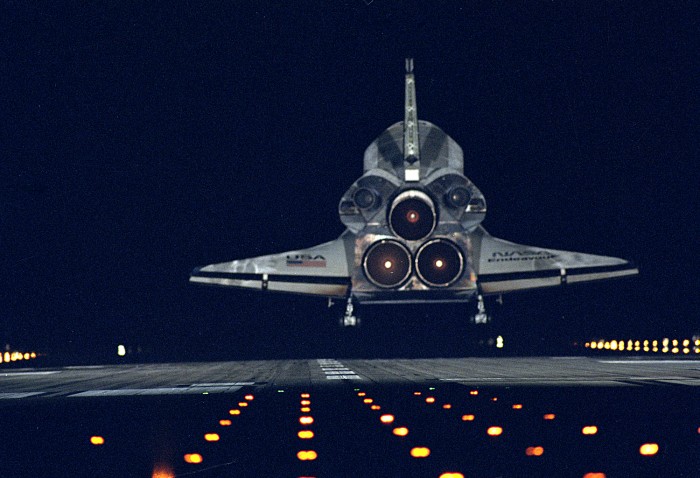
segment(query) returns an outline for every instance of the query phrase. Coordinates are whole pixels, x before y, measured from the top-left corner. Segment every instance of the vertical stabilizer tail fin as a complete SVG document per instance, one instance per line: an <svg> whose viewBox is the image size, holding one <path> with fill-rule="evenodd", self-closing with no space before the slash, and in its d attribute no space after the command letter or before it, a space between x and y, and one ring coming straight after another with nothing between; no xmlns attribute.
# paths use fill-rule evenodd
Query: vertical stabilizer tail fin
<svg viewBox="0 0 700 478"><path fill-rule="evenodd" d="M413 58L407 58L406 61L404 122L403 135L405 174L405 182L414 182L420 180L420 155L419 136L415 84L415 80L413 72Z"/></svg>

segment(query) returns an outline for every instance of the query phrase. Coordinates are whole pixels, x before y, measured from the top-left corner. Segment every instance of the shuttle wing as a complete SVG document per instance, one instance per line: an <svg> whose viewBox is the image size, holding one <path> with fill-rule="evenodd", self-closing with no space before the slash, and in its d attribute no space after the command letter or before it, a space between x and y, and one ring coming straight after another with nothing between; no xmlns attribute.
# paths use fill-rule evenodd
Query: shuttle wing
<svg viewBox="0 0 700 478"><path fill-rule="evenodd" d="M496 294L569 284L611 279L638 274L638 268L630 262L619 258L527 246L514 243L493 237L480 227L475 236L474 247L478 249L478 280L483 294Z"/></svg>
<svg viewBox="0 0 700 478"><path fill-rule="evenodd" d="M348 231L336 240L306 249L204 266L193 270L190 277L190 282L201 284L295 293L328 297L347 297L350 281L350 267L354 258L354 235Z"/></svg>

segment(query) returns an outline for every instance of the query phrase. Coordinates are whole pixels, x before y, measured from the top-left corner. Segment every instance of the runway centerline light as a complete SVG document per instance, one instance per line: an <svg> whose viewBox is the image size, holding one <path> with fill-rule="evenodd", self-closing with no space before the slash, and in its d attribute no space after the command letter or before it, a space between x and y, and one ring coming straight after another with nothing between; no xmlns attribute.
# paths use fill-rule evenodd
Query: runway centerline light
<svg viewBox="0 0 700 478"><path fill-rule="evenodd" d="M301 402L300 402L302 406L307 406L311 404L310 400L301 400Z"/></svg>
<svg viewBox="0 0 700 478"><path fill-rule="evenodd" d="M526 456L542 456L544 452L544 448L540 446L537 446L533 447L528 447L525 452Z"/></svg>
<svg viewBox="0 0 700 478"><path fill-rule="evenodd" d="M184 456L184 460L186 463L195 464L199 464L203 462L203 458L201 454L196 453L192 453L190 454L185 454Z"/></svg>
<svg viewBox="0 0 700 478"><path fill-rule="evenodd" d="M309 416L301 416L299 419L300 424L305 425L309 425L313 423L314 421L313 417Z"/></svg>
<svg viewBox="0 0 700 478"><path fill-rule="evenodd" d="M310 439L314 437L314 432L310 430L302 430L298 432L298 437L301 439Z"/></svg>
<svg viewBox="0 0 700 478"><path fill-rule="evenodd" d="M469 395L476 396L480 393L479 392L478 390L471 390Z"/></svg>
<svg viewBox="0 0 700 478"><path fill-rule="evenodd" d="M546 420L554 420L556 417L556 415L552 413L547 414L543 415L543 419Z"/></svg>
<svg viewBox="0 0 700 478"><path fill-rule="evenodd" d="M499 426L492 426L487 429L487 434L490 436L500 436L503 432L503 428Z"/></svg>
<svg viewBox="0 0 700 478"><path fill-rule="evenodd" d="M462 421L474 421L475 417L475 415L471 414L466 414L461 417Z"/></svg>
<svg viewBox="0 0 700 478"><path fill-rule="evenodd" d="M225 419L223 419L219 421L219 424L222 426L231 426L232 423L231 420Z"/></svg>
<svg viewBox="0 0 700 478"><path fill-rule="evenodd" d="M583 475L583 478L606 478L606 474L601 472L590 472Z"/></svg>
<svg viewBox="0 0 700 478"><path fill-rule="evenodd" d="M464 478L464 476L462 473L456 472L446 472L442 474L441 474L439 478Z"/></svg>
<svg viewBox="0 0 700 478"><path fill-rule="evenodd" d="M512 404L512 409L517 410L519 410L523 408L523 405L521 404L514 404L513 406Z"/></svg>
<svg viewBox="0 0 700 478"><path fill-rule="evenodd" d="M582 434L587 435L593 435L597 434L598 430L597 426L593 425L587 425L589 426L584 426L582 429Z"/></svg>
<svg viewBox="0 0 700 478"><path fill-rule="evenodd" d="M441 407L444 409L451 409L452 407L452 405L448 403L449 404L445 404Z"/></svg>
<svg viewBox="0 0 700 478"><path fill-rule="evenodd" d="M388 414L383 414L385 415L381 415L380 420L382 423L387 424L393 423L395 419L394 415Z"/></svg>
<svg viewBox="0 0 700 478"><path fill-rule="evenodd" d="M655 443L646 443L642 445L641 444L639 451L640 454L644 456L652 456L657 454L659 450L659 445Z"/></svg>
<svg viewBox="0 0 700 478"><path fill-rule="evenodd" d="M220 436L216 433L208 433L204 435L205 440L209 442L216 442L220 440Z"/></svg>
<svg viewBox="0 0 700 478"><path fill-rule="evenodd" d="M105 443L105 439L101 436L91 436L90 438L90 442L92 445L99 446L104 444Z"/></svg>
<svg viewBox="0 0 700 478"><path fill-rule="evenodd" d="M237 409L231 409L230 411L229 409L229 414L234 416L236 415L240 415L241 413L241 411Z"/></svg>
<svg viewBox="0 0 700 478"><path fill-rule="evenodd" d="M240 402L239 401L238 406L244 408L248 406L248 403L246 402Z"/></svg>
<svg viewBox="0 0 700 478"><path fill-rule="evenodd" d="M302 393L301 396L301 398L310 398L310 394L306 393Z"/></svg>
<svg viewBox="0 0 700 478"><path fill-rule="evenodd" d="M366 398L362 401L364 402L362 403L369 404L373 403L373 399L371 398Z"/></svg>
<svg viewBox="0 0 700 478"><path fill-rule="evenodd" d="M297 458L301 461L312 461L316 459L318 455L316 454L318 453L313 450L302 450L297 453Z"/></svg>
<svg viewBox="0 0 700 478"><path fill-rule="evenodd" d="M304 413L308 413L312 410L311 409L310 407L301 407L300 410L300 412Z"/></svg>
<svg viewBox="0 0 700 478"><path fill-rule="evenodd" d="M244 399L248 401L250 401L254 400L254 396L251 394L247 394L249 395L245 395Z"/></svg>
<svg viewBox="0 0 700 478"><path fill-rule="evenodd" d="M396 427L398 428L394 428L392 432L394 435L402 437L407 436L409 432L408 428L404 427Z"/></svg>
<svg viewBox="0 0 700 478"><path fill-rule="evenodd" d="M437 400L433 397L427 397L425 400L425 402L431 404L435 402Z"/></svg>
<svg viewBox="0 0 700 478"><path fill-rule="evenodd" d="M412 457L417 458L425 458L429 456L430 454L430 449L426 447L415 447L411 449L410 453Z"/></svg>

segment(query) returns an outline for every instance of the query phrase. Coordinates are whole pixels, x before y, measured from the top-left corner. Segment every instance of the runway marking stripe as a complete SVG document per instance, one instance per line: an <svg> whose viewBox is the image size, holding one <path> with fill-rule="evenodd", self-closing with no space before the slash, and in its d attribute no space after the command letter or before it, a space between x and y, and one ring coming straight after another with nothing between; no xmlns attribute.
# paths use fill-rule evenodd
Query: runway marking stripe
<svg viewBox="0 0 700 478"><path fill-rule="evenodd" d="M10 372L0 373L0 376L4 377L27 376L50 375L60 373L60 371L32 371L30 372Z"/></svg>
<svg viewBox="0 0 700 478"><path fill-rule="evenodd" d="M171 387L151 388L129 389L101 390L90 390L69 395L69 397L99 397L122 396L149 395L166 395L189 394L216 393L233 393L240 390L241 386L217 386L213 387L207 386L196 386L192 387Z"/></svg>
<svg viewBox="0 0 700 478"><path fill-rule="evenodd" d="M328 380L361 380L362 378L353 371L335 359L318 359L317 362Z"/></svg>
<svg viewBox="0 0 700 478"><path fill-rule="evenodd" d="M14 393L10 392L6 392L8 393L0 393L0 400L5 399L19 399L43 394L45 392L18 392Z"/></svg>

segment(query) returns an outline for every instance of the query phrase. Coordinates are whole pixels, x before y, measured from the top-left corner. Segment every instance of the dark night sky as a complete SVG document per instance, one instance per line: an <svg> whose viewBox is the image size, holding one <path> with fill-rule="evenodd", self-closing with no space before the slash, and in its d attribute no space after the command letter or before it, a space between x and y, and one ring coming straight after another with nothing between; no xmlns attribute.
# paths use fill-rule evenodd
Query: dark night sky
<svg viewBox="0 0 700 478"><path fill-rule="evenodd" d="M403 57L415 56L419 117L439 125L465 149L466 174L481 188L490 206L484 226L497 237L532 245L631 258L642 268L639 279L509 297L500 309L504 333L537 339L554 334L558 341L610 334L698 333L698 212L697 47L698 17L681 4L641 7L638 2L483 2L366 2L358 1L287 4L231 3L206 5L165 2L159 7L81 4L43 8L7 1L0 8L0 248L5 266L0 285L0 341L51 352L68 360L102 360L121 342L144 347L150 359L173 359L392 354L437 354L454 349L456 332L467 334L468 307L365 310L365 326L357 331L337 331L333 319L341 310L327 310L323 300L189 286L187 279L193 266L311 246L337 237L343 229L337 215L337 200L362 172L362 151L382 130L403 117Z"/></svg>

